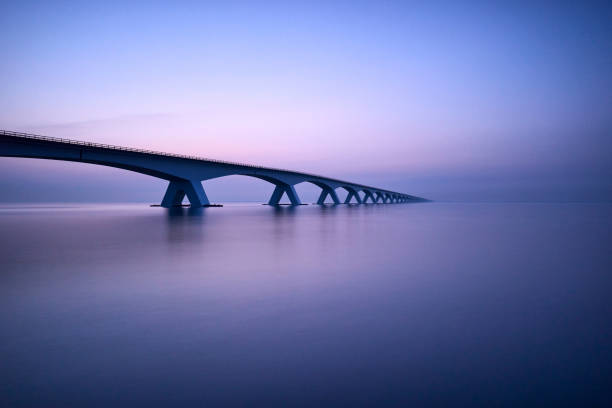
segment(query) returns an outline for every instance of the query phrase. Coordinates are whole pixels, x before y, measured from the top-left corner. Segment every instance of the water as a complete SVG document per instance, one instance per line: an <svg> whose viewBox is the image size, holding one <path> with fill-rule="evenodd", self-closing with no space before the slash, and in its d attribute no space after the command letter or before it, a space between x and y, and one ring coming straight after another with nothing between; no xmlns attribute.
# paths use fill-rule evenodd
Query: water
<svg viewBox="0 0 612 408"><path fill-rule="evenodd" d="M612 204L460 204L428 203L422 204L279 208L257 205L236 205L198 211L172 211L140 205L108 206L5 206L0 209L0 406L506 406L542 405L605 406L611 402L612 354L612 255Z"/></svg>

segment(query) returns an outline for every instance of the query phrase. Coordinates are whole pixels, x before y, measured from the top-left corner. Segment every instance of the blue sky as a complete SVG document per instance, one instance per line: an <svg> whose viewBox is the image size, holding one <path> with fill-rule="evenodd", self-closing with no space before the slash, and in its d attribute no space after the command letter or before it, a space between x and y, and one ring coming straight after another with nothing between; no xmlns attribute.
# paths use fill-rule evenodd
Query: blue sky
<svg viewBox="0 0 612 408"><path fill-rule="evenodd" d="M484 2L182 2L23 2L0 5L2 63L0 67L0 128L155 149L309 171L442 200L612 200L612 10L606 3L515 2L511 4ZM0 158L0 201L159 201L165 182L119 170L81 164ZM211 200L265 200L273 187L256 180L233 177L204 183Z"/></svg>

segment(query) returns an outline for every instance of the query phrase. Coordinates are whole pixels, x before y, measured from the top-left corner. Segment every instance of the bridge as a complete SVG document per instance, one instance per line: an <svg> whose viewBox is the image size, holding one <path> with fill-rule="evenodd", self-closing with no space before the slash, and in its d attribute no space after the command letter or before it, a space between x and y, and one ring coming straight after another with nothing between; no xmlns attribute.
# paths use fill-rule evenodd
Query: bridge
<svg viewBox="0 0 612 408"><path fill-rule="evenodd" d="M231 175L242 175L258 178L272 183L275 187L268 204L279 205L281 199L285 194L292 205L300 205L301 201L294 186L303 182L309 182L322 188L317 204L323 205L328 197L335 204L341 204L336 191L340 187L348 192L344 203L349 204L354 200L357 204L368 203L396 203L428 201L422 198L406 194L307 173L216 160L198 157L130 148L105 144L94 143L2 130L0 130L0 156L60 160L87 163L108 166L141 173L170 181L161 203L161 207L181 206L186 195L192 207L210 206L210 202L200 181Z"/></svg>

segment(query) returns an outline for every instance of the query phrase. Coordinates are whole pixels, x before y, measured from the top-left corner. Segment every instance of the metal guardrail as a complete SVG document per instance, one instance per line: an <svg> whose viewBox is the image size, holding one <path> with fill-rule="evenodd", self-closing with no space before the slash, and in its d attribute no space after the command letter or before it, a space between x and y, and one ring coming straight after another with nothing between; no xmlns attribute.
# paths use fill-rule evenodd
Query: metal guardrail
<svg viewBox="0 0 612 408"><path fill-rule="evenodd" d="M0 130L0 135L29 139L55 142L80 146L102 148L114 150L131 152L161 156L208 162L216 163L226 165L238 166L268 171L277 171L302 175L304 176L328 180L350 186L355 186L388 193L399 194L405 195L405 194L358 184L319 175L285 169L272 168L243 163L218 160L196 156L171 153L142 149L114 145L80 141L34 134L4 130Z"/></svg>
<svg viewBox="0 0 612 408"><path fill-rule="evenodd" d="M1 135L18 137L23 138L56 142L82 146L104 148L108 149L133 152L172 157L194 160L213 162L223 164L235 165L254 168L258 168L279 171L294 172L290 170L266 168L259 166L243 163L224 161L196 156L170 153L145 149L141 149L115 145L81 141L40 135L21 132L17 132L4 130L0 130Z"/></svg>

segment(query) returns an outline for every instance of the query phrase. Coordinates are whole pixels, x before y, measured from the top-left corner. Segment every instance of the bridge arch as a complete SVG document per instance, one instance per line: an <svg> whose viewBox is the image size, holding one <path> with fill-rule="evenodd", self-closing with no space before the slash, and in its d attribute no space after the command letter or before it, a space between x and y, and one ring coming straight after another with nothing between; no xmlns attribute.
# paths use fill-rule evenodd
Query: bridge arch
<svg viewBox="0 0 612 408"><path fill-rule="evenodd" d="M371 202L371 203L375 203L376 202L374 196L373 190L368 188L362 188L358 191L362 191L364 194L362 201L364 204L368 202L368 198Z"/></svg>
<svg viewBox="0 0 612 408"><path fill-rule="evenodd" d="M325 204L325 200L329 197L335 205L339 204L341 203L339 199L334 186L321 180L312 179L308 179L304 181L317 186L322 190L317 200L317 204L321 205Z"/></svg>
<svg viewBox="0 0 612 408"><path fill-rule="evenodd" d="M352 199L354 198L357 203L357 204L361 204L362 200L358 192L359 188L356 188L351 186L345 185L340 186L348 192L344 202L346 204L350 204Z"/></svg>

